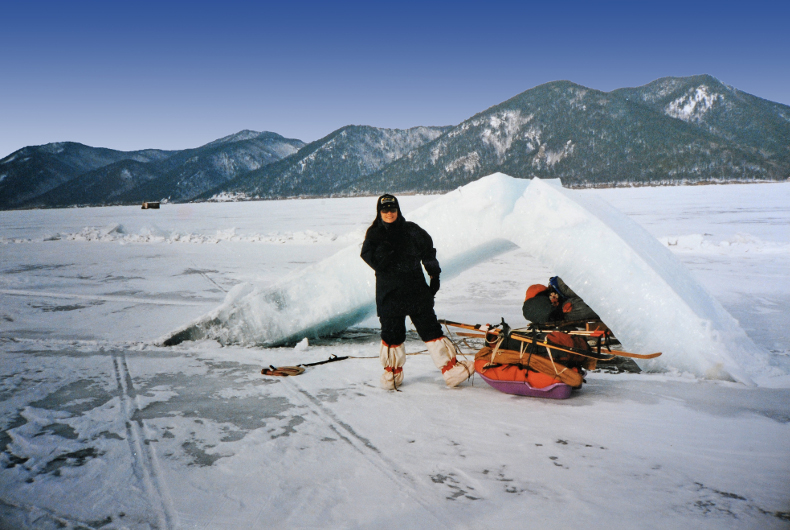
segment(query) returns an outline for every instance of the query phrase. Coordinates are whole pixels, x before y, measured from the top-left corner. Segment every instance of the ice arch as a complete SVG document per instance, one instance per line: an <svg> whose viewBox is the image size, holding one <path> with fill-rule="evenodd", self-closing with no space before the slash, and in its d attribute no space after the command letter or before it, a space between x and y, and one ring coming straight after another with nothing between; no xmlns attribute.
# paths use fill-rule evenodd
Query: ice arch
<svg viewBox="0 0 790 530"><path fill-rule="evenodd" d="M649 370L678 370L709 378L730 379L751 384L751 377L767 368L768 356L751 341L739 325L668 250L637 224L593 194L563 189L557 181L523 180L496 173L457 189L408 214L408 219L422 225L433 237L445 279L518 245L559 275L592 306L630 351L663 352L662 357L639 364ZM359 257L361 241L263 291L245 285L234 289L220 307L170 335L163 343L208 337L227 343L274 345L342 330L375 314L374 273Z"/></svg>

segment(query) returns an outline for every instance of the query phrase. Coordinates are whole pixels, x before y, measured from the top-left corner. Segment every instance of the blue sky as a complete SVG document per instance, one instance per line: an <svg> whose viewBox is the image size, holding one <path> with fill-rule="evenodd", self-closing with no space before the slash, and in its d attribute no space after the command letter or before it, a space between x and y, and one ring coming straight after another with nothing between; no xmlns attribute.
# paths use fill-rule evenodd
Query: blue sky
<svg viewBox="0 0 790 530"><path fill-rule="evenodd" d="M454 124L539 84L564 78L601 91L642 85L660 77L708 73L737 88L766 99L790 105L790 2L534 2L278 2L14 1L0 2L0 158L24 146L64 140L123 150L150 148L177 149L197 146L243 129L266 130L310 142L350 123L396 128Z"/></svg>

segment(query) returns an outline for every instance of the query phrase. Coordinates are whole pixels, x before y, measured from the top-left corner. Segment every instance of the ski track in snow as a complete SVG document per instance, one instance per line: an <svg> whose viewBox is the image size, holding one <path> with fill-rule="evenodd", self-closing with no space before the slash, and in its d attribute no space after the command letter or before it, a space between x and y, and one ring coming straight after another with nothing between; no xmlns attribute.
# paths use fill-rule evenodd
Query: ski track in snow
<svg viewBox="0 0 790 530"><path fill-rule="evenodd" d="M121 349L119 353L113 352L112 357L114 373L120 395L121 405L120 409L122 413L124 422L135 475L140 482L157 520L154 527L168 530L177 527L177 519L168 490L162 475L162 471L158 461L155 449L151 446L151 441L155 438L145 425L144 420L137 420L133 418L135 411L140 409L132 378L128 366L125 351Z"/></svg>

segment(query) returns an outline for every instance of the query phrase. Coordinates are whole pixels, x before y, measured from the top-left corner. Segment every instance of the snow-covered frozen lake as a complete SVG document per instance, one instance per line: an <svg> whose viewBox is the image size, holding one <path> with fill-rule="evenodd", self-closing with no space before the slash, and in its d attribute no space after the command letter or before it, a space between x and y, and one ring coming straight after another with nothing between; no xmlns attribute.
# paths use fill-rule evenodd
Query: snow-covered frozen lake
<svg viewBox="0 0 790 530"><path fill-rule="evenodd" d="M547 401L499 394L479 379L448 390L427 355L409 356L402 393L380 391L376 320L370 319L344 338L315 341L308 347L264 348L222 347L214 341L186 342L171 348L155 346L155 340L217 307L235 285L244 282L265 287L360 240L376 211L372 197L214 204L164 205L160 211L128 207L0 212L0 523L1 528L393 528L517 528L563 524L593 528L787 528L790 524L790 377L771 377L756 387L700 379L685 373L587 374L587 384L566 401ZM787 366L790 349L790 183L770 184L591 190L644 227L675 254L777 365ZM554 273L517 248L442 282L435 309L440 318L476 323L505 321L522 326L521 304L527 285L545 282ZM260 376L261 367L323 360L332 355L355 357L309 369L299 377L277 379ZM436 198L429 196L400 197L405 214ZM406 345L410 353L424 349L415 335Z"/></svg>

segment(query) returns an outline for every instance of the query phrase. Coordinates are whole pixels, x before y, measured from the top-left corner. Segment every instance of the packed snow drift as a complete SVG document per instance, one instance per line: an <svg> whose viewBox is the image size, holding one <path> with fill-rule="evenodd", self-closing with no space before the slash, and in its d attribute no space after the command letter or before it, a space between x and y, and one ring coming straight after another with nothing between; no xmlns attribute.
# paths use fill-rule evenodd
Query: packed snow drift
<svg viewBox="0 0 790 530"><path fill-rule="evenodd" d="M518 245L562 277L592 306L629 351L664 352L660 358L639 363L651 371L676 370L711 379L735 380L751 385L753 374L782 374L778 368L769 366L768 355L752 342L733 317L702 287L664 245L644 229L604 201L577 191L563 189L557 181L524 180L497 173L455 190L405 215L407 219L418 223L432 235L445 280ZM300 271L265 289L242 284L233 289L219 308L170 335L164 342L171 345L189 339L212 338L224 344L276 345L341 331L375 313L374 273L359 257L361 240L330 257Z"/></svg>

